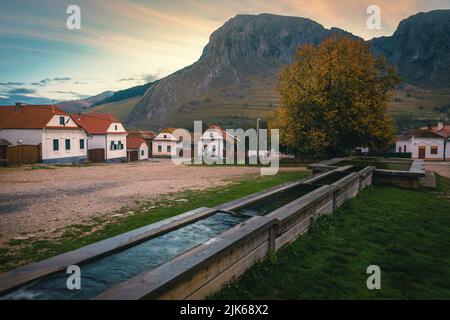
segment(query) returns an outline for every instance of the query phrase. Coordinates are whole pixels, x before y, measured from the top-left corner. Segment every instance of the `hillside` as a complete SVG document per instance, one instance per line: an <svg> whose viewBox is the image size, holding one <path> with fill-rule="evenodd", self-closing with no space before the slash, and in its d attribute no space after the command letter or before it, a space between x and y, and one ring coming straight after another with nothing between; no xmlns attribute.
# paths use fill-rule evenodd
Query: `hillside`
<svg viewBox="0 0 450 320"><path fill-rule="evenodd" d="M279 101L274 90L277 82L277 75L280 69L289 62L296 48L300 45L308 43L317 44L327 37L337 34L349 34L339 29L326 29L321 25L309 19L294 17L286 17L268 14L259 15L239 15L231 19L211 35L210 40L197 62L161 80L147 91L142 99L135 107L127 120L128 126L148 126L155 128L171 125L191 127L193 120L204 120L205 124L216 123L225 125L244 126L254 125L255 116L266 116Z"/></svg>
<svg viewBox="0 0 450 320"><path fill-rule="evenodd" d="M122 121L126 120L133 107L139 102L142 96L136 96L134 97L118 101L111 102L89 108L89 109L83 113L91 113L108 113L114 115Z"/></svg>
<svg viewBox="0 0 450 320"><path fill-rule="evenodd" d="M112 96L114 93L113 91L106 91L97 95L84 99L63 102L56 104L65 111L69 113L81 113L85 111L93 105L99 101L101 101L107 98Z"/></svg>
<svg viewBox="0 0 450 320"><path fill-rule="evenodd" d="M156 129L166 126L180 126L191 128L193 120L203 120L206 124L217 123L226 126L253 126L256 117L265 118L279 102L276 87L279 70L289 62L297 46L308 43L318 44L326 37L336 34L350 34L342 30L334 28L328 29L310 19L280 16L268 14L258 15L239 15L231 19L211 35L210 40L197 62L166 77L148 89L143 97L132 110L127 120L127 125L131 127L148 127ZM392 101L390 110L394 115L411 113L421 118L434 120L442 116L440 110L450 103L450 96L445 87L450 87L449 75L450 57L450 31L448 25L450 18L450 10L438 10L427 13L420 13L402 21L393 36L374 39L370 41L375 53L384 55L398 68L404 82L415 84L414 86L402 87L396 92L396 98Z"/></svg>

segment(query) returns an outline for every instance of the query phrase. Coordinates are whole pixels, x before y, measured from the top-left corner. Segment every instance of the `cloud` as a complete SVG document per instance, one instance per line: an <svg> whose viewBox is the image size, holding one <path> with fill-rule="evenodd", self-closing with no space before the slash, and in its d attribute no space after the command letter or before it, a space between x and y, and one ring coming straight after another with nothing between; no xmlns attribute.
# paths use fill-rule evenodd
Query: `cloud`
<svg viewBox="0 0 450 320"><path fill-rule="evenodd" d="M0 85L5 86L22 86L26 84L22 82L5 82L7 83L1 82Z"/></svg>
<svg viewBox="0 0 450 320"><path fill-rule="evenodd" d="M59 82L64 81L69 81L72 79L69 77L56 77L52 80L57 81L61 81Z"/></svg>
<svg viewBox="0 0 450 320"><path fill-rule="evenodd" d="M123 78L118 80L119 82L130 81L138 81L142 79L131 77L128 78Z"/></svg>
<svg viewBox="0 0 450 320"><path fill-rule="evenodd" d="M12 89L7 92L10 95L15 95L19 94L23 95L28 94L32 94L36 93L36 90L27 88L15 88L17 89Z"/></svg>

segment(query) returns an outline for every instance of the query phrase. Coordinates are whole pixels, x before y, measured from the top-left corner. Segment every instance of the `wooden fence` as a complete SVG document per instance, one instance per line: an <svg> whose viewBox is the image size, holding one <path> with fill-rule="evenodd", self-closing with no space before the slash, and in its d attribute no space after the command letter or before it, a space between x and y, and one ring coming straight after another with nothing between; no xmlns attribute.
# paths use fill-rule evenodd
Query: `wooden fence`
<svg viewBox="0 0 450 320"><path fill-rule="evenodd" d="M32 164L36 163L41 162L42 158L41 153L41 144L37 145L20 145L8 146L6 154L7 163L10 164L22 165L25 164Z"/></svg>

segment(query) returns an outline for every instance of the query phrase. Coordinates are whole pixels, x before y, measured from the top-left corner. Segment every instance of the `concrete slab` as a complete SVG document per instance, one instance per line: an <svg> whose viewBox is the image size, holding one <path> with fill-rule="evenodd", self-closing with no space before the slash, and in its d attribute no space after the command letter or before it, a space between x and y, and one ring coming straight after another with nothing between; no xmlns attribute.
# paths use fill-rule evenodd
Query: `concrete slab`
<svg viewBox="0 0 450 320"><path fill-rule="evenodd" d="M419 183L420 183L422 187L430 189L436 189L437 183L436 185L436 180L434 172L430 171L426 171L425 176L426 177L419 178Z"/></svg>

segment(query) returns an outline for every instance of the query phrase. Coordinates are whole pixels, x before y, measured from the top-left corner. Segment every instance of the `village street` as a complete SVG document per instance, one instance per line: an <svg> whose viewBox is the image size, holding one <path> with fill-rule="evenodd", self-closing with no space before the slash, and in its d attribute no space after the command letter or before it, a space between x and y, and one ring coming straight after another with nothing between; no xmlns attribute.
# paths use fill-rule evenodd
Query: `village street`
<svg viewBox="0 0 450 320"><path fill-rule="evenodd" d="M164 159L157 162L150 161L119 164L107 164L79 167L59 167L55 169L34 169L30 167L16 168L0 168L0 243L14 238L51 236L56 234L56 230L75 224L79 224L96 217L114 216L116 210L127 206L131 208L136 205L136 201L155 199L165 194L188 190L198 190L227 184L231 181L243 178L249 174L259 174L259 168L253 167L237 167L229 166L217 167L174 165L170 160Z"/></svg>

